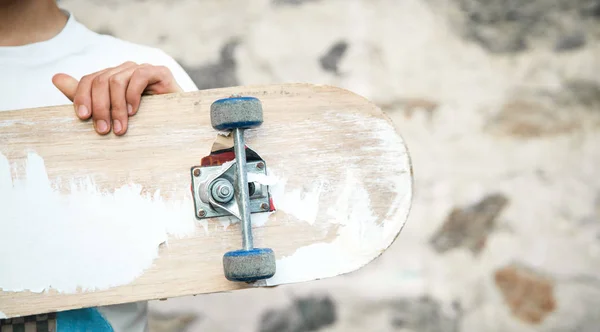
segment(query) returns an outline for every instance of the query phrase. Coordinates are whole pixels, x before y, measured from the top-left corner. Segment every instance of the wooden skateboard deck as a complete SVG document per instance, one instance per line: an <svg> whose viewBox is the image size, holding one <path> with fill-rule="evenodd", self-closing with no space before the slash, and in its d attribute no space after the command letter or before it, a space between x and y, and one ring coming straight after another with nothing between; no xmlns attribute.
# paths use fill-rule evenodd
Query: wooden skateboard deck
<svg viewBox="0 0 600 332"><path fill-rule="evenodd" d="M139 112L131 118L127 135L96 135L91 123L77 120L72 105L0 112L0 301L0 317L7 318L79 308L301 282L331 277L358 270L381 254L398 236L409 214L413 187L410 159L403 140L379 108L364 98L340 88L303 84L282 84L214 89L185 93L143 97ZM248 179L268 187L271 200L268 212L252 213L252 235L256 247L273 249L276 257L276 273L270 278L250 283L229 281L223 275L223 254L242 247L240 223L234 216L198 219L193 197L192 182L194 167L211 163L210 152L227 151L232 145L231 135L220 133L211 126L210 108L214 100L234 95L257 97L262 102L264 121L261 126L245 131L246 145L266 162L265 176L256 175Z"/></svg>

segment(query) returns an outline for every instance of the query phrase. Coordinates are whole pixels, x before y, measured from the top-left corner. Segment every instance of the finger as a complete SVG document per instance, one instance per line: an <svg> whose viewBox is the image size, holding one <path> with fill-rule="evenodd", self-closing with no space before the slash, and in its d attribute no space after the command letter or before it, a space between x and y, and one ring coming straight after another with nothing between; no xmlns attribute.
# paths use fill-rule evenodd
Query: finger
<svg viewBox="0 0 600 332"><path fill-rule="evenodd" d="M99 134L107 134L111 128L111 93L109 83L111 76L123 69L129 67L136 65L131 62L127 62L119 66L105 70L105 71L95 76L92 81L91 92L92 117L94 121L94 127Z"/></svg>
<svg viewBox="0 0 600 332"><path fill-rule="evenodd" d="M107 134L110 130L110 94L108 81L110 76L109 77L106 72L95 77L92 82L91 89L91 95L92 115L95 130L100 134Z"/></svg>
<svg viewBox="0 0 600 332"><path fill-rule="evenodd" d="M167 67L163 66L157 66L153 68L145 93L146 94L161 94L181 92L183 91L175 79L171 71Z"/></svg>
<svg viewBox="0 0 600 332"><path fill-rule="evenodd" d="M139 107L141 96L149 83L143 81L143 77L147 71L147 67L148 68L154 67L152 65L145 63L140 66L136 68L132 71L127 91L126 92L126 98L129 109L130 107L129 114L131 116L137 114Z"/></svg>
<svg viewBox="0 0 600 332"><path fill-rule="evenodd" d="M117 106L119 109L124 104L128 115L133 115L131 106L127 100L126 93L132 76L135 70L140 67L136 65L134 66L128 67L112 75L109 84L111 88L111 99L116 99L112 97L113 91L117 92L118 96L117 98L122 100L120 101L114 101L115 104L122 103L121 106ZM113 101L110 102L113 103Z"/></svg>
<svg viewBox="0 0 600 332"><path fill-rule="evenodd" d="M74 78L69 75L63 73L59 73L52 77L52 82L58 90L62 92L71 102L74 99L77 88L79 82Z"/></svg>
<svg viewBox="0 0 600 332"><path fill-rule="evenodd" d="M92 114L92 100L91 91L92 83L96 76L104 72L105 70L97 72L82 77L77 87L73 100L77 115L81 120L85 120L89 119Z"/></svg>
<svg viewBox="0 0 600 332"><path fill-rule="evenodd" d="M137 66L130 66L112 75L109 80L109 84L111 107L111 115L113 123L113 130L115 134L122 135L126 133L128 125L128 118L131 107L126 100L126 91L131 77Z"/></svg>
<svg viewBox="0 0 600 332"><path fill-rule="evenodd" d="M182 91L168 68L163 66L158 66L144 65L139 67L133 72L128 86L126 98L128 103L132 105L132 115L137 113L142 95L145 92L152 94L160 94L178 92Z"/></svg>

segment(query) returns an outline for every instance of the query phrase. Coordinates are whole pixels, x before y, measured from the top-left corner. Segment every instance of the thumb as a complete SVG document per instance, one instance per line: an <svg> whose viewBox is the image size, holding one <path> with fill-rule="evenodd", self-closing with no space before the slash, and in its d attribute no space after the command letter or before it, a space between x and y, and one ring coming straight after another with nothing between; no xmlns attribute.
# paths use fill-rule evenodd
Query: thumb
<svg viewBox="0 0 600 332"><path fill-rule="evenodd" d="M76 93L78 84L78 80L64 73L60 73L53 76L52 79L53 84L68 98L73 102Z"/></svg>

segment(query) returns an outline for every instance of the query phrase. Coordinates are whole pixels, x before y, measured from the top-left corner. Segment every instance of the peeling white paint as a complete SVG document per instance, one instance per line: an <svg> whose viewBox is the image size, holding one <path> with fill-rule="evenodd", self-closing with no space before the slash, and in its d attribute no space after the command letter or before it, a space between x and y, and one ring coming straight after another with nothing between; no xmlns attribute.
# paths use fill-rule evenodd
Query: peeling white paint
<svg viewBox="0 0 600 332"><path fill-rule="evenodd" d="M277 260L277 274L266 281L268 286L288 283L306 281L335 276L346 271L351 271L364 264L386 249L402 227L402 223L395 223L385 219L383 225L377 225L378 218L372 211L368 193L359 178L352 170L348 168L346 178L341 187L336 190L339 194L336 204L327 210L331 223L335 223L341 226L335 239L329 243L317 243L299 248L291 255ZM407 192L398 203L400 215L391 217L403 220L407 217L411 198L410 192Z"/></svg>
<svg viewBox="0 0 600 332"><path fill-rule="evenodd" d="M208 220L204 219L203 220L197 221L203 228L205 232L205 235L208 235L209 233L208 224Z"/></svg>
<svg viewBox="0 0 600 332"><path fill-rule="evenodd" d="M193 202L188 197L166 202L162 199L159 191L142 196L142 186L134 184L127 185L110 192L99 192L91 178L76 179L66 184L71 188L68 194L60 194L48 177L43 158L35 153L27 154L25 177L20 179L13 175L18 165L11 162L0 152L0 209L3 217L0 221L0 227L6 240L0 242L0 288L4 291L24 291L42 292L51 289L69 294L80 288L84 290L98 290L131 283L146 270L157 256L159 245L167 241L167 235L186 236L193 233L196 220L190 213L193 209ZM285 180L269 175L250 179L271 186L277 209L313 224L317 216L319 195L323 186L319 185L304 193L297 189L285 192ZM251 214L253 226L260 227L266 224L273 212ZM232 216L217 219L224 230L240 221ZM200 223L208 235L208 222L204 219ZM233 161L221 166L227 168ZM182 220L176 224L172 220ZM51 221L46 216L53 216Z"/></svg>
<svg viewBox="0 0 600 332"><path fill-rule="evenodd" d="M293 216L298 219L313 225L318 217L319 203L319 199L323 189L323 181L317 180L312 184L312 188L308 191L297 189L286 191L286 185L287 181L285 178L279 177L270 172L267 178L261 179L266 183L270 183L270 192L274 200L275 208Z"/></svg>
<svg viewBox="0 0 600 332"><path fill-rule="evenodd" d="M232 217L219 217L217 219L223 228L223 230L227 230L227 229L231 224L235 224L237 219L238 218Z"/></svg>
<svg viewBox="0 0 600 332"><path fill-rule="evenodd" d="M298 217L307 217L314 222L318 213L326 213L329 223L340 225L335 239L328 243L316 243L299 248L291 255L277 260L277 274L265 282L268 286L306 281L336 276L349 271L353 271L372 260L381 253L391 244L402 228L408 216L412 198L412 180L410 172L410 163L404 143L387 121L376 119L365 120L354 115L332 113L328 116L338 117L364 128L363 132L378 140L378 144L360 147L365 151L376 149L381 166L396 170L391 177L381 178L368 177L369 184L377 183L390 190L393 199L385 215L376 215L372 209L370 196L363 181L364 175L359 168L355 169L349 164L343 171L346 177L339 183L330 181L328 194L335 193L337 199L333 205L319 210L318 201L321 193L323 180L318 180L312 189L302 192L298 189L285 193L285 180L273 186L273 192L276 207Z"/></svg>
<svg viewBox="0 0 600 332"><path fill-rule="evenodd" d="M79 179L70 183L70 192L64 195L52 188L42 157L34 153L28 153L25 179L12 178L10 162L0 152L0 200L2 240L0 244L0 287L5 291L24 291L42 292L51 288L60 292L75 292L79 286L84 290L103 289L131 282L148 268L157 256L159 245L167 241L167 235L185 236L194 232L195 218L189 214L193 209L193 201L185 198L169 201L163 200L158 191L150 195L141 195L142 186L134 184L127 185L110 192L99 192L91 178Z"/></svg>
<svg viewBox="0 0 600 332"><path fill-rule="evenodd" d="M264 226L267 222L270 216L274 212L262 212L258 213L251 213L251 223L253 227L260 227ZM217 218L218 221L223 228L223 230L227 230L230 225L241 223L239 219L235 217L228 216L226 217L221 217Z"/></svg>
<svg viewBox="0 0 600 332"><path fill-rule="evenodd" d="M267 222L269 218L273 213L274 212L264 212L262 213L255 213L251 215L251 221L253 226L261 227L265 225Z"/></svg>

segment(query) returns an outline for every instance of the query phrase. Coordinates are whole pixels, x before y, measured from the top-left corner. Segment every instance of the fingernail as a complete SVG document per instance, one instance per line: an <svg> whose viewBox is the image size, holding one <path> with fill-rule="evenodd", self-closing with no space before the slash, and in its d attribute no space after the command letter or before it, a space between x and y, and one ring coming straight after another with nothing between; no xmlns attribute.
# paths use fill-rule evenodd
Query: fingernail
<svg viewBox="0 0 600 332"><path fill-rule="evenodd" d="M122 126L121 122L119 120L115 120L113 121L114 131L117 133L121 132Z"/></svg>
<svg viewBox="0 0 600 332"><path fill-rule="evenodd" d="M106 121L102 120L100 120L96 122L96 124L97 130L101 133L105 133L108 128Z"/></svg>
<svg viewBox="0 0 600 332"><path fill-rule="evenodd" d="M127 104L128 114L131 115L133 114L133 110L132 106L133 105Z"/></svg>
<svg viewBox="0 0 600 332"><path fill-rule="evenodd" d="M85 117L89 114L88 111L87 107L84 105L80 105L77 110L78 115L81 117Z"/></svg>

